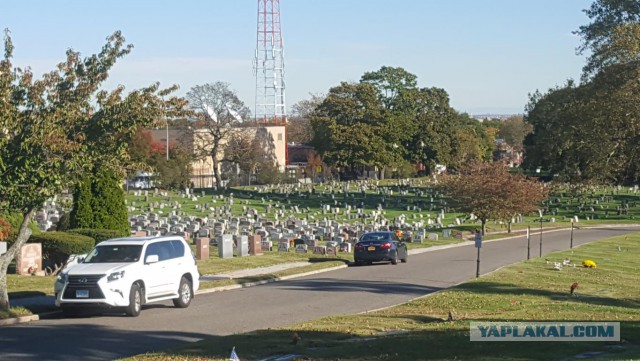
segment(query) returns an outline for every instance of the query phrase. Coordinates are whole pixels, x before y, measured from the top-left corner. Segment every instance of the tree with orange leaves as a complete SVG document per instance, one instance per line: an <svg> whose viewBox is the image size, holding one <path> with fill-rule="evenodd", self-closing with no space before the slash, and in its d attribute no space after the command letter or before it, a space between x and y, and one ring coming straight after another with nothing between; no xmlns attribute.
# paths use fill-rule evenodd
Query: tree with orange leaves
<svg viewBox="0 0 640 361"><path fill-rule="evenodd" d="M520 174L511 174L508 167L504 164L496 162L497 163L474 163L460 168L457 174L448 175L443 178L440 186L441 190L455 201L456 208L460 211L472 213L481 221L483 234L486 233L486 221L491 220L503 220L508 222L510 231L511 219L518 214L526 214L539 209L540 203L548 197L548 191L542 183Z"/></svg>

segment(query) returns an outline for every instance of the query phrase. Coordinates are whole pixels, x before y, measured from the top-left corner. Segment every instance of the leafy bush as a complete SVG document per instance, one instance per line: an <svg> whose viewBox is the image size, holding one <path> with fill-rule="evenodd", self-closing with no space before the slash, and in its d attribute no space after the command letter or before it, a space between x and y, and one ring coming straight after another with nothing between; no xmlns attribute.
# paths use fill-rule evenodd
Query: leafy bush
<svg viewBox="0 0 640 361"><path fill-rule="evenodd" d="M114 238L125 237L131 235L128 233L124 233L120 231L105 229L72 229L67 231L70 233L77 234L85 236L90 237L94 239L95 245L105 240Z"/></svg>
<svg viewBox="0 0 640 361"><path fill-rule="evenodd" d="M93 177L89 176L79 181L75 188L73 196L73 204L70 216L70 227L77 228L82 228L93 227L94 219L93 210L91 206L92 194L91 185Z"/></svg>
<svg viewBox="0 0 640 361"><path fill-rule="evenodd" d="M60 218L57 224L57 226L56 230L59 231L67 231L70 227L70 222L71 218L69 212L65 212Z"/></svg>
<svg viewBox="0 0 640 361"><path fill-rule="evenodd" d="M31 236L28 241L30 243L42 243L43 268L48 266L50 267L54 264L61 264L65 262L71 254L81 254L90 252L94 246L95 242L93 238L83 235L64 232L43 232L43 233Z"/></svg>

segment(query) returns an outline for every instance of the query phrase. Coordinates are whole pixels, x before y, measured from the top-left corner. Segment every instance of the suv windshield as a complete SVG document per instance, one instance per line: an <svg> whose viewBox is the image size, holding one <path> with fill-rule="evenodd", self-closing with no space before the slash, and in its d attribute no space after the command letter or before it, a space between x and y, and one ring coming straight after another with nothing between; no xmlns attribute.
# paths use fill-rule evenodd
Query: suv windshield
<svg viewBox="0 0 640 361"><path fill-rule="evenodd" d="M133 262L137 262L140 258L142 247L141 245L106 245L102 246L97 246L85 259L82 263L110 263Z"/></svg>

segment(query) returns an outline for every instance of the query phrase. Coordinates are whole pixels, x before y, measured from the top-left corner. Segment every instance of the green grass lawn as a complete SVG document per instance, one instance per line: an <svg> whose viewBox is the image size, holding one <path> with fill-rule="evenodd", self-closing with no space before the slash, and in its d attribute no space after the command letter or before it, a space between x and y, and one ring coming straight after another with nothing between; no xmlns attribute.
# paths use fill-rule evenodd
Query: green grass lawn
<svg viewBox="0 0 640 361"><path fill-rule="evenodd" d="M7 274L7 283L8 293L10 298L17 298L38 296L47 295L53 295L53 289L56 278L51 276L25 276L13 274Z"/></svg>
<svg viewBox="0 0 640 361"><path fill-rule="evenodd" d="M543 259L534 259L506 267L489 275L402 305L370 314L329 317L277 329L208 339L171 352L137 356L134 360L152 360L215 359L225 360L228 356L230 346L235 346L241 359L253 359L280 354L298 354L309 360L557 360L569 358L584 352L605 352L597 359L637 359L640 351L640 233L600 241L562 252L550 254L545 257L551 261L559 261L568 258L579 265L585 259L595 260L598 268L567 267L559 272ZM622 343L612 344L601 342L469 342L469 325L469 321L621 321ZM577 296L570 296L569 289L573 282L578 282ZM291 341L294 331L302 338L295 346ZM454 315L455 321L446 321L449 311Z"/></svg>

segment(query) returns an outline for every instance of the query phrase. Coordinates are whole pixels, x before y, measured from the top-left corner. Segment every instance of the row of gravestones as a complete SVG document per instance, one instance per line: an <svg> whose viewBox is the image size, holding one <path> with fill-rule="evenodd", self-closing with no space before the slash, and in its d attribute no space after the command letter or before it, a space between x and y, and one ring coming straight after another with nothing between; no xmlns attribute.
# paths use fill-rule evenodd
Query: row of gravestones
<svg viewBox="0 0 640 361"><path fill-rule="evenodd" d="M35 217L35 221L39 229L44 232L44 231L55 230L59 221L61 217L64 213L63 207L57 204L56 200L52 200L45 202L44 206L36 213Z"/></svg>
<svg viewBox="0 0 640 361"><path fill-rule="evenodd" d="M406 223L406 219L400 217L396 218L393 223L386 221L368 224L362 223L343 224L326 218L318 222L310 222L305 219L290 218L281 222L275 222L266 218L244 217L234 217L227 219L187 216L179 217L175 215L168 217L161 217L157 214L143 214L131 218L132 232L133 236L157 236L175 234L190 240L205 238L209 239L211 244L217 245L223 242L225 236L231 237L237 243L240 237L256 235L261 237L265 242L283 239L299 239L306 242L313 242L317 240L335 241L342 244L348 239L347 234L355 236L367 232L393 227L403 230L405 239L415 242L422 242L426 239L437 240L439 234L431 232L427 234L427 228L423 222ZM449 237L450 233L445 230L443 237ZM314 247L318 245L311 243L307 246Z"/></svg>

